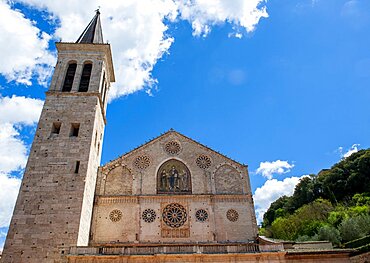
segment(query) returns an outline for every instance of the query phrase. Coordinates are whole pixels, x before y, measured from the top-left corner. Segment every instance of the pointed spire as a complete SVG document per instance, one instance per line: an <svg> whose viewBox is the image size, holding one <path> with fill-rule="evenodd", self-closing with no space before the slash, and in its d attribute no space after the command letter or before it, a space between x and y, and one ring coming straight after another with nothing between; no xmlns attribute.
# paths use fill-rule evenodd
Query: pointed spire
<svg viewBox="0 0 370 263"><path fill-rule="evenodd" d="M90 43L99 44L103 44L103 38L101 25L100 18L100 12L97 8L96 13L96 14L85 29L76 42L77 43L85 43L92 44Z"/></svg>

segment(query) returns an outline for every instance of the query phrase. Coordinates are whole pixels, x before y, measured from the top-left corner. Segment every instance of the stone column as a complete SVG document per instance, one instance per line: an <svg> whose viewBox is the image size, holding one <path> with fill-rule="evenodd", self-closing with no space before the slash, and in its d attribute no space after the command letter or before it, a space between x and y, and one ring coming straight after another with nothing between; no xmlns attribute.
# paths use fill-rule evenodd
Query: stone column
<svg viewBox="0 0 370 263"><path fill-rule="evenodd" d="M77 63L77 66L73 82L72 90L70 91L75 92L79 91L78 90L81 77L83 68L83 64L79 63Z"/></svg>

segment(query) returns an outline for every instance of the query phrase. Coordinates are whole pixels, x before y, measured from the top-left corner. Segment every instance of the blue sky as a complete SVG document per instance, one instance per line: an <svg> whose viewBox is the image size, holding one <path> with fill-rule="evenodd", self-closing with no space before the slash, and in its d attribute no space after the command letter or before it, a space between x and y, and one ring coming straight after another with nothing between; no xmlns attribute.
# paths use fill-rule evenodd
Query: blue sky
<svg viewBox="0 0 370 263"><path fill-rule="evenodd" d="M191 1L192 5L183 7L179 1L165 0L160 7L154 0L149 7L137 4L120 5L113 1L108 5L101 4L104 37L112 45L118 83L112 88L111 101L108 107L108 120L103 147L102 164L113 159L172 128L242 163L248 164L259 219L270 203L282 194L291 194L300 177L329 167L340 160L347 152L369 147L368 136L370 129L370 2L366 0L272 0L265 2L261 0L245 1ZM0 213L0 246L5 237L8 223L27 155L34 134L34 130L55 59L54 41L60 40L75 41L93 15L100 1L92 1L90 10L73 7L68 0L64 6L45 0L16 1L12 4L2 0L0 8L10 14L8 18L0 20L0 34L10 36L0 41L0 52L6 65L0 66L0 154L1 206ZM24 38L11 38L19 31ZM13 157L12 166L4 156ZM31 41L26 46L19 39Z"/></svg>

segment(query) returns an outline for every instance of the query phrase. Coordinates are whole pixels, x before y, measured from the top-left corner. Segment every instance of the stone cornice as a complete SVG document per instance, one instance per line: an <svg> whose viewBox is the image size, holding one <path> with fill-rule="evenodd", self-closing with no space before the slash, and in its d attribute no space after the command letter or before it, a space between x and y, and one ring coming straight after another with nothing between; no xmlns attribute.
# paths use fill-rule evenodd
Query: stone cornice
<svg viewBox="0 0 370 263"><path fill-rule="evenodd" d="M199 201L206 202L208 201L213 203L217 202L233 202L237 203L242 202L249 202L253 199L251 195L142 195L132 196L134 195L126 196L96 196L95 202L98 204L103 204L126 203L146 203L169 202L167 203L174 202L186 202L184 201L190 202Z"/></svg>

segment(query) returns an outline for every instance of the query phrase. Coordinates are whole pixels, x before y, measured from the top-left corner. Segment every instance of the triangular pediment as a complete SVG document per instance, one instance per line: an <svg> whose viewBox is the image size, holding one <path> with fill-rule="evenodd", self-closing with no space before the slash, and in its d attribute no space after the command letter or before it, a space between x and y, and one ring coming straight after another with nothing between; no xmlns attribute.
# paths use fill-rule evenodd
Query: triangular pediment
<svg viewBox="0 0 370 263"><path fill-rule="evenodd" d="M212 163L212 156L217 156L217 159L222 159L223 163L228 163L240 167L247 167L247 165L240 163L221 153L212 149L209 147L193 139L188 137L173 129L170 130L148 141L132 150L109 162L102 166L103 170L108 169L114 167L119 163L125 162L133 156L140 156L140 153L153 152L156 157L161 152L167 153L162 157L166 159L171 157L177 158L181 156L181 152L186 148L191 148L195 155L201 156L206 155L204 156L210 155L211 161Z"/></svg>

